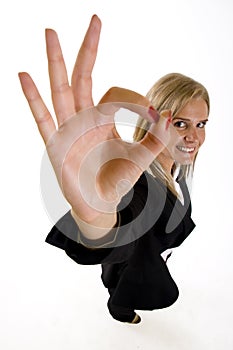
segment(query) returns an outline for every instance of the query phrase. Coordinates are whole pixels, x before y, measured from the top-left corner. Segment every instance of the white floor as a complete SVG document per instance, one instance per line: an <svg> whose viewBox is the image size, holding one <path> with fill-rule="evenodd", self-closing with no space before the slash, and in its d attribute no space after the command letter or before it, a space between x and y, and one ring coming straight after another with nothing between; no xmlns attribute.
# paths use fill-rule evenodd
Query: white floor
<svg viewBox="0 0 233 350"><path fill-rule="evenodd" d="M100 282L100 266L78 266L60 250L42 243L38 250L30 251L35 242L24 241L28 248L22 254L6 247L7 254L12 254L12 260L6 274L2 276L1 288L0 293L2 302L0 320L1 325L0 348L5 350L22 349L27 350L31 349L70 350L76 349L91 350L139 349L146 350L158 349L187 350L214 350L231 349L233 342L232 326L233 322L232 285L231 281L232 277L219 269L226 267L226 262L222 257L218 270L214 271L215 267L210 261L215 253L210 253L207 260L203 251L195 252L195 238L190 238L189 242L175 251L169 262L170 270L180 288L180 296L177 302L168 309L150 312L139 312L142 318L142 323L138 325L131 325L120 323L112 319L107 310L106 303L108 294Z"/></svg>

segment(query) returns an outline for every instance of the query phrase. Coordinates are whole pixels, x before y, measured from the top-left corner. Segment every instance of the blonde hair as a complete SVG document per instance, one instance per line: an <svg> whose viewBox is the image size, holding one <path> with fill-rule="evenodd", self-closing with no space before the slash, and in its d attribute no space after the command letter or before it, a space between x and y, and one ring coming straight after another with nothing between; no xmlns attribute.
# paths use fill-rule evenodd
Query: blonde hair
<svg viewBox="0 0 233 350"><path fill-rule="evenodd" d="M209 96L207 90L203 85L189 77L186 76L179 73L171 73L164 76L157 81L148 92L146 96L158 112L168 109L172 111L172 117L174 118L184 107L191 99L200 98L206 102L209 114L210 105ZM174 194L177 196L172 175L167 173L156 158L150 166L149 171L155 176L161 179ZM141 117L139 117L134 134L134 140L138 141L143 138L150 126L149 122ZM180 165L180 177L185 176L186 178L193 173L194 163L189 165Z"/></svg>

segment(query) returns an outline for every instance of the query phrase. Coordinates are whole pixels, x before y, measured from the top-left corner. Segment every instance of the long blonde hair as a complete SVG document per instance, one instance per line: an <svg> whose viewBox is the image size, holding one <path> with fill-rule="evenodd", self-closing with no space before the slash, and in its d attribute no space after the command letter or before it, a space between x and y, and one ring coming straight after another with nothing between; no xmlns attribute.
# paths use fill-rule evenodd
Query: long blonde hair
<svg viewBox="0 0 233 350"><path fill-rule="evenodd" d="M172 111L172 117L174 118L185 105L192 99L197 98L201 98L206 102L209 114L210 104L208 92L204 86L191 78L179 73L171 73L164 76L157 81L148 92L146 96L158 112L168 109ZM161 179L174 194L177 196L172 175L167 173L156 158L151 165L149 171L155 176ZM139 117L134 134L134 141L138 141L143 138L150 126L150 123L141 117ZM180 176L185 176L186 178L193 173L194 163L189 165L180 165Z"/></svg>

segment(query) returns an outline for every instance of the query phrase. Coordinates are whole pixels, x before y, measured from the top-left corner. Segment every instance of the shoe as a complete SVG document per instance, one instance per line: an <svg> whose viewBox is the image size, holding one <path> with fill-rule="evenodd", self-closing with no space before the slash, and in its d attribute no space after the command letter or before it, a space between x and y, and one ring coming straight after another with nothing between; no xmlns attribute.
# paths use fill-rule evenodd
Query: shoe
<svg viewBox="0 0 233 350"><path fill-rule="evenodd" d="M127 323L133 324L137 324L141 322L141 317L137 314L136 313L134 319L130 322Z"/></svg>

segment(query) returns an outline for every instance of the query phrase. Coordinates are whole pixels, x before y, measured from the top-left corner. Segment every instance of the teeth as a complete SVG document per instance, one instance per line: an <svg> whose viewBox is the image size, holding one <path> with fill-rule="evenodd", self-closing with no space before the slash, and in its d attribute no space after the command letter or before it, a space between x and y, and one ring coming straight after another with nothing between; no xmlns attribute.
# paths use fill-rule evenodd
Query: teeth
<svg viewBox="0 0 233 350"><path fill-rule="evenodd" d="M194 147L190 148L187 147L177 146L178 149L183 152L189 152L187 153L192 152L196 149Z"/></svg>

